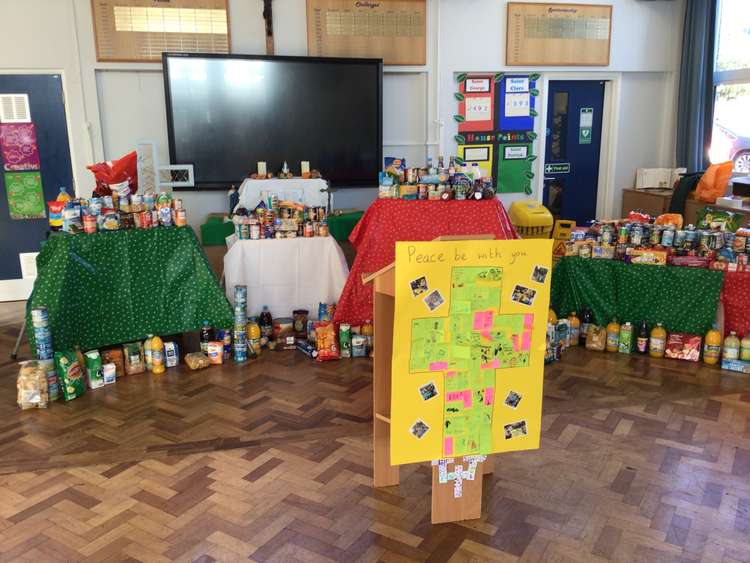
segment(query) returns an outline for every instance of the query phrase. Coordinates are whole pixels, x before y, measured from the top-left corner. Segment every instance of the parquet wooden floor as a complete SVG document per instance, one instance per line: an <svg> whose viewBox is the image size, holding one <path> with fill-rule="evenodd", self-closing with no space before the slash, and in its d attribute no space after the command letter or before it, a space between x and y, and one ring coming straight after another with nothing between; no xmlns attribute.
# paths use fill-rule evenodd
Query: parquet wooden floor
<svg viewBox="0 0 750 563"><path fill-rule="evenodd" d="M546 368L542 449L497 457L494 475L485 478L482 519L458 524L430 525L430 472L427 464L403 467L401 486L377 490L371 488L370 403L370 361L312 364L299 353L275 353L242 372L230 366L192 373L177 371L161 379L136 375L68 404L55 404L46 411L21 412L14 406L15 365L6 360L17 328L18 308L2 304L0 318L0 561L510 561L750 561L750 379L698 365L571 350L564 361Z"/></svg>

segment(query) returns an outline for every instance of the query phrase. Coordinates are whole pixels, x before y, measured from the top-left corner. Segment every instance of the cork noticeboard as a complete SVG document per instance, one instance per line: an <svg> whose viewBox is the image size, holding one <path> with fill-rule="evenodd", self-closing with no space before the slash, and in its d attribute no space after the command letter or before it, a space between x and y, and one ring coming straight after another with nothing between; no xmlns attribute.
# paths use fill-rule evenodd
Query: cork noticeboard
<svg viewBox="0 0 750 563"><path fill-rule="evenodd" d="M506 65L514 66L609 66L612 13L612 5L605 5L509 2L507 6L507 22Z"/></svg>
<svg viewBox="0 0 750 563"><path fill-rule="evenodd" d="M382 58L385 65L426 65L426 0L307 0L307 20L308 56L371 58Z"/></svg>
<svg viewBox="0 0 750 563"><path fill-rule="evenodd" d="M180 52L225 54L230 52L228 0L91 0L97 60L107 62L143 62L160 61L162 52Z"/></svg>

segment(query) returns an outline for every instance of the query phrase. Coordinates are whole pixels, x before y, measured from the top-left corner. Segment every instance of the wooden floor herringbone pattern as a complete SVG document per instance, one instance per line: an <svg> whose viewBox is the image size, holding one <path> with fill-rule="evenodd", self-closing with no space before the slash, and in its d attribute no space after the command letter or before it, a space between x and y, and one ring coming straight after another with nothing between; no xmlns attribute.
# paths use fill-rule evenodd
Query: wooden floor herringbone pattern
<svg viewBox="0 0 750 563"><path fill-rule="evenodd" d="M430 524L430 468L425 464L402 467L401 486L375 490L371 486L370 361L313 364L297 352L270 355L244 372L230 366L197 372L175 371L162 378L135 376L67 404L54 404L48 411L20 412L14 405L14 364L0 362L0 561L455 561L750 561L750 379L694 364L573 350L546 370L542 449L498 456L494 474L485 478L482 519L434 526ZM14 335L10 325L0 326L0 342L5 346ZM0 323L11 317L0 306Z"/></svg>

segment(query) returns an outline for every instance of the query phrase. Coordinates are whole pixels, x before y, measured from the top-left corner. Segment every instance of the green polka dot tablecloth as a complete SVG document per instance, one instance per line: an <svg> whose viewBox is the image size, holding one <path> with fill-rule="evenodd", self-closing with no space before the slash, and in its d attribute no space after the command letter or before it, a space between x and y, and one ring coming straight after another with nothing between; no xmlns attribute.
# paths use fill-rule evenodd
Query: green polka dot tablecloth
<svg viewBox="0 0 750 563"><path fill-rule="evenodd" d="M584 307L592 310L596 324L605 325L615 317L622 322L628 321L635 323L645 319L649 325L661 321L668 331L703 334L710 329L715 318L724 276L723 272L694 268L666 266L634 265L615 260L595 259L584 259L577 257L563 257L552 272L551 306L559 316L566 316L575 310L580 315Z"/></svg>
<svg viewBox="0 0 750 563"><path fill-rule="evenodd" d="M72 235L62 234L50 236L37 259L38 275L27 308L27 324L31 349L35 350L30 312L32 307L48 307L54 351L65 351L79 345L83 351L145 338L147 334L167 335L199 330L203 320L208 320L213 327L232 327L232 310L191 227L159 227L145 230L130 230Z"/></svg>

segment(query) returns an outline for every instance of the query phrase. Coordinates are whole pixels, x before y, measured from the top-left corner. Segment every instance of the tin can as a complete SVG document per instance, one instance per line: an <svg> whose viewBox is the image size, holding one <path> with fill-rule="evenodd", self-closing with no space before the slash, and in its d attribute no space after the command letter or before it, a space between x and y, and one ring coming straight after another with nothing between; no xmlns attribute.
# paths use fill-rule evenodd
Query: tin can
<svg viewBox="0 0 750 563"><path fill-rule="evenodd" d="M627 244L629 237L629 229L627 225L621 225L618 230L618 235L617 242L621 244Z"/></svg>
<svg viewBox="0 0 750 563"><path fill-rule="evenodd" d="M698 242L699 235L698 231L692 230L687 230L684 243L684 248L689 249L695 248Z"/></svg>
<svg viewBox="0 0 750 563"><path fill-rule="evenodd" d="M712 233L709 231L700 231L699 235L699 239L698 246L707 249L711 249L713 246L715 240Z"/></svg>
<svg viewBox="0 0 750 563"><path fill-rule="evenodd" d="M687 231L680 229L675 231L674 236L673 246L680 248L684 246L687 235Z"/></svg>
<svg viewBox="0 0 750 563"><path fill-rule="evenodd" d="M408 184L412 184L416 183L417 179L417 170L414 168L407 168L406 171L406 183Z"/></svg>
<svg viewBox="0 0 750 563"><path fill-rule="evenodd" d="M176 210L183 209L183 203L182 199L178 198L177 198L172 201L172 207Z"/></svg>
<svg viewBox="0 0 750 563"><path fill-rule="evenodd" d="M151 211L155 208L156 197L155 193L151 192L143 194L143 202L145 206L145 211Z"/></svg>
<svg viewBox="0 0 750 563"><path fill-rule="evenodd" d="M655 224L652 228L650 235L649 242L653 246L657 246L660 244L662 236L662 227Z"/></svg>
<svg viewBox="0 0 750 563"><path fill-rule="evenodd" d="M712 249L718 250L724 247L725 238L723 232L717 231L712 234Z"/></svg>
<svg viewBox="0 0 750 563"><path fill-rule="evenodd" d="M316 341L316 334L315 325L316 321L312 319L308 319L307 325L306 330L307 328L307 338L308 342L315 343Z"/></svg>
<svg viewBox="0 0 750 563"><path fill-rule="evenodd" d="M614 241L614 233L613 228L609 225L603 225L601 231L601 243L607 245L611 245Z"/></svg>
<svg viewBox="0 0 750 563"><path fill-rule="evenodd" d="M725 232L724 234L723 232L723 237L724 241L723 248L732 249L733 249L735 237L735 233L729 232Z"/></svg>
<svg viewBox="0 0 750 563"><path fill-rule="evenodd" d="M131 210L134 212L139 212L143 211L143 196L140 194L133 194L131 197Z"/></svg>
<svg viewBox="0 0 750 563"><path fill-rule="evenodd" d="M312 222L309 221L305 223L304 232L304 237L312 237L315 235L315 231L314 226Z"/></svg>
<svg viewBox="0 0 750 563"><path fill-rule="evenodd" d="M34 307L31 311L32 324L36 327L48 326L49 315L47 307Z"/></svg>
<svg viewBox="0 0 750 563"><path fill-rule="evenodd" d="M352 357L367 357L367 337L363 335L356 334L352 336L351 341L352 353Z"/></svg>
<svg viewBox="0 0 750 563"><path fill-rule="evenodd" d="M591 258L591 254L592 250L590 244L587 243L585 244L580 245L579 250L579 257L584 258Z"/></svg>
<svg viewBox="0 0 750 563"><path fill-rule="evenodd" d="M171 226L173 222L172 219L172 212L171 208L167 207L161 207L158 211L159 223L163 226Z"/></svg>
<svg viewBox="0 0 750 563"><path fill-rule="evenodd" d="M261 232L260 225L259 223L253 223L249 225L249 238L252 240L259 240Z"/></svg>
<svg viewBox="0 0 750 563"><path fill-rule="evenodd" d="M641 224L642 233L641 238L641 245L646 245L649 243L651 232L651 225L649 224Z"/></svg>
<svg viewBox="0 0 750 563"><path fill-rule="evenodd" d="M306 215L307 221L314 221L316 220L317 212L315 207L310 207L306 209Z"/></svg>
<svg viewBox="0 0 750 563"><path fill-rule="evenodd" d="M186 210L182 208L177 208L175 211L175 226L182 227L187 225ZM179 199L174 201L180 201Z"/></svg>
<svg viewBox="0 0 750 563"><path fill-rule="evenodd" d="M83 229L85 233L90 234L96 233L97 229L97 221L95 216L88 214L83 216Z"/></svg>
<svg viewBox="0 0 750 563"><path fill-rule="evenodd" d="M661 238L661 245L668 248L673 246L674 242L675 234L675 230L668 227L663 230Z"/></svg>
<svg viewBox="0 0 750 563"><path fill-rule="evenodd" d="M643 241L643 229L641 225L636 224L631 227L630 233L630 243L634 246L641 246Z"/></svg>
<svg viewBox="0 0 750 563"><path fill-rule="evenodd" d="M317 236L322 237L327 237L329 233L328 224L324 221L318 224Z"/></svg>
<svg viewBox="0 0 750 563"><path fill-rule="evenodd" d="M750 261L750 255L746 254L742 253L744 254L737 254L736 259L738 264L747 265Z"/></svg>
<svg viewBox="0 0 750 563"><path fill-rule="evenodd" d="M340 356L343 358L347 358L351 357L351 342L352 338L351 331L351 325L343 323L339 327L339 344Z"/></svg>
<svg viewBox="0 0 750 563"><path fill-rule="evenodd" d="M250 225L247 223L240 223L239 226L239 239L242 240L248 240L250 237Z"/></svg>
<svg viewBox="0 0 750 563"><path fill-rule="evenodd" d="M156 227L159 225L159 221L160 215L158 210L154 209L153 208L150 212L150 216L151 218L149 227L154 228L152 227Z"/></svg>
<svg viewBox="0 0 750 563"><path fill-rule="evenodd" d="M418 199L421 200L427 200L428 198L428 186L425 184L419 184L418 187Z"/></svg>

